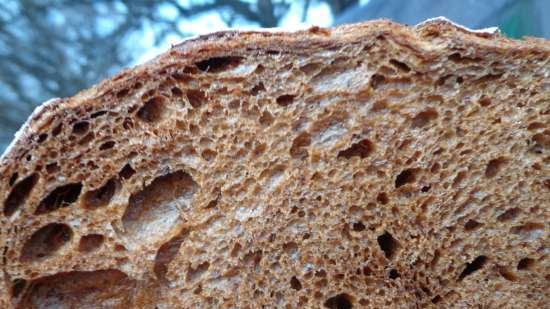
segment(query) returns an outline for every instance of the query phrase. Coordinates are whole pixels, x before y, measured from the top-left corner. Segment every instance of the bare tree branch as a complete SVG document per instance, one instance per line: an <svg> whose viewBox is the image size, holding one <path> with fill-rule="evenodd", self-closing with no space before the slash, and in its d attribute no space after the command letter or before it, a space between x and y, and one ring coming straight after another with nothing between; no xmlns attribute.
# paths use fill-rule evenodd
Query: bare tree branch
<svg viewBox="0 0 550 309"><path fill-rule="evenodd" d="M321 2L323 2L327 3L330 7L332 12L335 16L340 14L347 9L358 4L359 4L359 0L324 0Z"/></svg>
<svg viewBox="0 0 550 309"><path fill-rule="evenodd" d="M310 4L310 0L305 0L304 3L302 11L301 21L304 22L305 22L307 18L307 14L309 9Z"/></svg>

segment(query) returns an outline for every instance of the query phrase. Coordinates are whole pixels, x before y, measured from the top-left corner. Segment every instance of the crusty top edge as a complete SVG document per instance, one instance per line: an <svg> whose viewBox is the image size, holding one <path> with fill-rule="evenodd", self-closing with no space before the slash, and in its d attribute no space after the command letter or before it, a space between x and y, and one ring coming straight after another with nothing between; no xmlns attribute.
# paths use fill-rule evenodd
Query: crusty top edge
<svg viewBox="0 0 550 309"><path fill-rule="evenodd" d="M56 110L60 108L60 103L66 99L59 98L52 98L35 107L35 108L31 114L26 120L20 128L14 135L14 139L10 143L0 157L0 167L3 167L4 161L9 159L9 155L12 151L14 149L28 141L29 141L31 133L36 131L34 128L36 123L41 119L44 114L52 113Z"/></svg>
<svg viewBox="0 0 550 309"><path fill-rule="evenodd" d="M501 33L499 27L489 27L481 29L472 29L457 23L456 23L449 19L443 16L437 16L439 17L430 18L422 22L418 23L415 27L417 28L421 27L425 25L443 23L451 24L453 26L468 32L484 36L487 35L500 35Z"/></svg>
<svg viewBox="0 0 550 309"><path fill-rule="evenodd" d="M173 46L170 50L145 63L130 69L124 70L116 75L80 92L73 97L62 99L57 98L49 100L38 106L16 134L13 140L0 157L0 173L1 175L9 164L16 162L32 141L33 136L38 132L43 125L62 110L84 104L93 104L95 99L100 98L112 88L117 87L129 81L145 77L154 70L176 60L190 63L225 52L231 49L246 46L252 46L259 49L272 49L289 50L288 46L294 46L300 43L305 46L312 41L339 43L353 42L375 34L387 35L400 38L412 43L424 40L429 41L434 33L445 42L460 41L474 45L495 48L511 48L517 50L521 50L527 54L531 49L550 54L550 40L542 39L514 40L501 36L499 32L494 29L487 29L479 31L466 28L444 18L434 18L412 27L400 24L384 19L375 20L361 23L343 25L333 28L323 28L315 26L305 29L291 32L274 29L268 31L254 30L231 30L215 32L191 38Z"/></svg>

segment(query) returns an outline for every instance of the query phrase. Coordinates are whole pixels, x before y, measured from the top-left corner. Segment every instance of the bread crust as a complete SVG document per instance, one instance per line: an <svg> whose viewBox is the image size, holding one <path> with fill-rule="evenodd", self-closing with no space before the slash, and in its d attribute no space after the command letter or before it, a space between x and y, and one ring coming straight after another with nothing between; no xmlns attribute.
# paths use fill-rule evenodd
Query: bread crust
<svg viewBox="0 0 550 309"><path fill-rule="evenodd" d="M88 104L132 81L152 75L177 61L193 63L198 60L225 54L230 50L237 55L243 53L243 48L251 46L256 49L273 50L290 53L294 53L298 50L305 53L321 46L342 45L374 38L381 35L388 35L397 42L402 42L410 47L419 49L431 44L434 49L439 50L459 44L466 49L471 48L488 51L505 51L528 57L537 54L550 55L550 43L546 39L526 37L524 41L512 40L496 33L471 32L450 22L443 20L432 20L415 27L409 27L384 19L361 23L345 25L334 28L311 27L307 30L292 32L241 31L232 30L215 32L184 41L175 45L167 52L151 60L130 70L124 70L113 77L77 94L73 97L61 99L57 98L47 101L37 109L16 135L13 147L9 147L2 156L0 170L11 161L17 161L18 155L22 153L40 128L40 122L51 117L65 106L69 108L78 104ZM430 37L435 38L433 42L420 44L419 40L423 40Z"/></svg>

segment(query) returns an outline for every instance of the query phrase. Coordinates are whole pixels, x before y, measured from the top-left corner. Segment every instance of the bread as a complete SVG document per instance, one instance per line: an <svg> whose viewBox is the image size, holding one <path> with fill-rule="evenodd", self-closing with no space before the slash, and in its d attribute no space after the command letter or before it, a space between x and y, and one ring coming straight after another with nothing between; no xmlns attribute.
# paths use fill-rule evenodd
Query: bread
<svg viewBox="0 0 550 309"><path fill-rule="evenodd" d="M510 40L496 33L472 32L439 19L412 28L383 20L328 29L316 28L291 33L247 32L220 32L188 40L148 63L124 72L70 98L53 100L34 113L0 162L0 192L4 207L0 217L1 278L0 283L0 308L357 308L543 308L549 305L550 107L550 42L542 39Z"/></svg>

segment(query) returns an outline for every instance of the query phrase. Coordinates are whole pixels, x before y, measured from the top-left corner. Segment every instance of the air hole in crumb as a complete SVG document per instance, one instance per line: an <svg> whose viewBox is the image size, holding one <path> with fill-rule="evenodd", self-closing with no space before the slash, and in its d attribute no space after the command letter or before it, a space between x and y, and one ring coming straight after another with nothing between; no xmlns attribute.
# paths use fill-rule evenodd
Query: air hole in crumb
<svg viewBox="0 0 550 309"><path fill-rule="evenodd" d="M9 181L9 185L11 186L15 185L14 184L17 180L19 176L20 175L16 172L12 174Z"/></svg>
<svg viewBox="0 0 550 309"><path fill-rule="evenodd" d="M112 179L106 182L103 186L95 190L86 192L83 197L83 204L84 208L89 209L96 209L105 206L109 204L115 192L116 188L116 181Z"/></svg>
<svg viewBox="0 0 550 309"><path fill-rule="evenodd" d="M258 64L254 72L257 74L261 74L265 71L265 67L261 64Z"/></svg>
<svg viewBox="0 0 550 309"><path fill-rule="evenodd" d="M439 303L442 299L443 298L439 295L437 295L433 298L432 298L431 302L435 304Z"/></svg>
<svg viewBox="0 0 550 309"><path fill-rule="evenodd" d="M508 158L504 157L498 157L498 158L490 160L487 165L485 171L485 176L490 178L496 176L504 167L508 162Z"/></svg>
<svg viewBox="0 0 550 309"><path fill-rule="evenodd" d="M175 97L182 97L184 94L182 90L180 88L176 87L172 87L171 90L172 95Z"/></svg>
<svg viewBox="0 0 550 309"><path fill-rule="evenodd" d="M315 276L318 277L325 278L327 275L326 271L323 269L321 269L315 272Z"/></svg>
<svg viewBox="0 0 550 309"><path fill-rule="evenodd" d="M94 139L94 134L95 133L91 132L87 134L78 142L79 144L80 145L86 145L91 141Z"/></svg>
<svg viewBox="0 0 550 309"><path fill-rule="evenodd" d="M298 250L298 244L295 242L288 242L283 244L283 251L289 255L295 255Z"/></svg>
<svg viewBox="0 0 550 309"><path fill-rule="evenodd" d="M226 56L224 57L214 57L200 61L200 62L195 63L198 69L204 72L214 73L218 73L223 71L228 70L237 66L242 62L243 58L235 56Z"/></svg>
<svg viewBox="0 0 550 309"><path fill-rule="evenodd" d="M100 234L87 234L89 235L82 236L80 240L78 250L81 252L85 253L89 253L94 251L100 248L104 241L104 236Z"/></svg>
<svg viewBox="0 0 550 309"><path fill-rule="evenodd" d="M536 239L544 235L544 224L535 222L528 222L524 224L512 227L510 230L511 233L518 235L525 239L532 240Z"/></svg>
<svg viewBox="0 0 550 309"><path fill-rule="evenodd" d="M187 90L186 95L188 99L189 102L193 108L197 108L201 106L206 100L207 99L205 94L203 91L199 90L189 89L191 90Z"/></svg>
<svg viewBox="0 0 550 309"><path fill-rule="evenodd" d="M190 74L194 74L198 73L197 67L195 66L187 66L183 68L182 72L185 73Z"/></svg>
<svg viewBox="0 0 550 309"><path fill-rule="evenodd" d="M54 211L60 208L66 207L73 203L77 200L80 195L82 187L82 183L72 183L70 184L64 185L57 188L50 192L40 203L37 208L35 212L36 216Z"/></svg>
<svg viewBox="0 0 550 309"><path fill-rule="evenodd" d="M545 128L545 125L543 123L539 122L533 122L528 125L527 130L531 131L543 128Z"/></svg>
<svg viewBox="0 0 550 309"><path fill-rule="evenodd" d="M133 114L137 109L138 111L139 105L135 104L134 104L130 106L129 106L127 110L128 115L129 114Z"/></svg>
<svg viewBox="0 0 550 309"><path fill-rule="evenodd" d="M482 224L472 219L470 219L465 223L464 228L465 231L472 231L478 228L484 224Z"/></svg>
<svg viewBox="0 0 550 309"><path fill-rule="evenodd" d="M487 261L488 260L486 256L478 256L478 257L474 259L471 263L466 263L466 265L464 269L461 273L458 278L458 280L461 280L475 272L479 270L484 266Z"/></svg>
<svg viewBox="0 0 550 309"><path fill-rule="evenodd" d="M120 169L119 176L124 179L128 179L133 176L136 172L128 162L121 170Z"/></svg>
<svg viewBox="0 0 550 309"><path fill-rule="evenodd" d="M338 158L342 157L348 159L355 156L360 157L361 159L365 158L370 155L373 151L374 149L374 145L367 139L365 139L353 144L348 148L339 152L337 156Z"/></svg>
<svg viewBox="0 0 550 309"><path fill-rule="evenodd" d="M342 293L329 298L324 302L324 306L325 308L334 309L352 309L353 307L352 303L353 299L352 298L349 294L343 293Z"/></svg>
<svg viewBox="0 0 550 309"><path fill-rule="evenodd" d="M101 116L107 114L107 111L103 110L104 111L99 111L92 114L91 114L90 118L96 118Z"/></svg>
<svg viewBox="0 0 550 309"><path fill-rule="evenodd" d="M52 136L58 136L61 132L63 127L63 123L59 123L52 131Z"/></svg>
<svg viewBox="0 0 550 309"><path fill-rule="evenodd" d="M160 120L164 112L165 106L164 98L160 97L154 97L145 102L141 108L137 111L137 117L144 121L151 123L155 122Z"/></svg>
<svg viewBox="0 0 550 309"><path fill-rule="evenodd" d="M277 97L276 101L278 105L285 107L293 103L294 100L296 96L294 95L290 95L286 94L288 95L282 95L278 97Z"/></svg>
<svg viewBox="0 0 550 309"><path fill-rule="evenodd" d="M218 204L218 198L216 199L214 199L209 202L204 208L206 209L210 209L216 207Z"/></svg>
<svg viewBox="0 0 550 309"><path fill-rule="evenodd" d="M503 73L499 73L501 74L488 74L484 75L477 79L477 82L480 83L484 83L488 84L493 83L493 84L503 76ZM522 88L521 87L520 92L523 92L524 88ZM514 85L510 87L517 87Z"/></svg>
<svg viewBox="0 0 550 309"><path fill-rule="evenodd" d="M116 92L116 97L119 99L121 99L127 96L129 92L129 89L125 88L126 89L122 89Z"/></svg>
<svg viewBox="0 0 550 309"><path fill-rule="evenodd" d="M438 263L440 259L441 255L440 251L436 249L433 254L432 260L430 261L429 266L432 268L434 268Z"/></svg>
<svg viewBox="0 0 550 309"><path fill-rule="evenodd" d="M490 99L486 97L483 97L479 99L478 104L482 106L482 107L486 107L490 105L491 104L491 100Z"/></svg>
<svg viewBox="0 0 550 309"><path fill-rule="evenodd" d="M8 217L14 214L24 203L37 182L39 178L37 174L31 174L31 175L20 181L13 187L10 193L7 198L4 202L4 207L3 211L5 216Z"/></svg>
<svg viewBox="0 0 550 309"><path fill-rule="evenodd" d="M382 192L377 195L377 202L378 202L384 205L388 203L389 201L389 199L386 193L384 192Z"/></svg>
<svg viewBox="0 0 550 309"><path fill-rule="evenodd" d="M37 139L38 144L39 143L43 143L48 137L48 134L47 133L43 133L39 135Z"/></svg>
<svg viewBox="0 0 550 309"><path fill-rule="evenodd" d="M516 281L518 278L516 274L512 271L506 267L502 266L498 266L498 270L499 274L507 280L512 281Z"/></svg>
<svg viewBox="0 0 550 309"><path fill-rule="evenodd" d="M368 276L370 276L371 275L373 271L372 270L369 266L364 266L362 270L363 275Z"/></svg>
<svg viewBox="0 0 550 309"><path fill-rule="evenodd" d="M16 279L12 281L12 283L11 294L13 298L18 298L21 293L25 288L27 285L27 281L24 279Z"/></svg>
<svg viewBox="0 0 550 309"><path fill-rule="evenodd" d="M231 109L236 109L240 108L241 103L240 100L231 100L233 101L229 102L228 107Z"/></svg>
<svg viewBox="0 0 550 309"><path fill-rule="evenodd" d="M389 61L391 65L392 65L398 69L404 72L408 72L411 71L410 67L406 64L397 60L393 59L392 59Z"/></svg>
<svg viewBox="0 0 550 309"><path fill-rule="evenodd" d="M389 278L391 279L395 279L400 277L400 276L399 272L395 269L391 269L389 273Z"/></svg>
<svg viewBox="0 0 550 309"><path fill-rule="evenodd" d="M284 179L286 166L278 164L272 167L263 171L262 172L259 177L263 182L263 186L265 191L270 191L278 187L283 179Z"/></svg>
<svg viewBox="0 0 550 309"><path fill-rule="evenodd" d="M290 149L290 155L294 158L306 158L308 155L307 147L309 146L311 142L311 135L305 132L302 132L294 139L292 145Z"/></svg>
<svg viewBox="0 0 550 309"><path fill-rule="evenodd" d="M466 178L466 171L459 171L453 181L452 186L454 188L458 187L462 181Z"/></svg>
<svg viewBox="0 0 550 309"><path fill-rule="evenodd" d="M207 161L212 161L216 156L217 154L218 153L210 149L206 149L202 151L201 156Z"/></svg>
<svg viewBox="0 0 550 309"><path fill-rule="evenodd" d="M399 247L399 243L393 237L390 233L386 232L384 234L380 235L377 239L377 241L381 249L384 253L386 258L390 259L394 256L397 251Z"/></svg>
<svg viewBox="0 0 550 309"><path fill-rule="evenodd" d="M316 73L321 69L322 65L321 63L315 62L313 63L308 63L300 67L299 70L303 72L307 75L312 75Z"/></svg>
<svg viewBox="0 0 550 309"><path fill-rule="evenodd" d="M518 262L517 267L518 270L531 270L534 266L535 264L535 260L530 258L523 258Z"/></svg>
<svg viewBox="0 0 550 309"><path fill-rule="evenodd" d="M509 221L514 219L518 216L521 211L519 208L515 207L507 210L496 218L500 222Z"/></svg>
<svg viewBox="0 0 550 309"><path fill-rule="evenodd" d="M371 111L374 112L380 112L386 110L388 107L388 105L386 101L384 100L380 100L382 101L378 101L374 102L371 108Z"/></svg>
<svg viewBox="0 0 550 309"><path fill-rule="evenodd" d="M188 230L182 230L175 236L167 242L162 245L157 252L155 259L154 266L153 270L156 276L160 281L165 281L166 274L168 270L168 267L171 262L176 256L183 242L188 234Z"/></svg>
<svg viewBox="0 0 550 309"><path fill-rule="evenodd" d="M194 79L192 78L190 74L192 74L199 72L193 67L189 72L176 72L171 75L172 78L176 81L180 83L189 83L189 82ZM191 72L190 71L194 71L193 73ZM189 74L186 73L191 73Z"/></svg>
<svg viewBox="0 0 550 309"><path fill-rule="evenodd" d="M302 287L301 282L295 277L297 276L293 276L290 281L291 288L298 291L302 289Z"/></svg>
<svg viewBox="0 0 550 309"><path fill-rule="evenodd" d="M189 174L181 170L161 176L155 179L142 190L130 196L128 205L122 217L122 223L125 233L128 238L136 243L151 242L161 239L181 222L180 212L191 207L191 201L195 193L199 189L198 185Z"/></svg>
<svg viewBox="0 0 550 309"><path fill-rule="evenodd" d="M266 89L263 83L261 82L258 83L258 84L253 87L250 91L251 95L255 95L254 96L261 92L265 91Z"/></svg>
<svg viewBox="0 0 550 309"><path fill-rule="evenodd" d="M80 135L84 135L89 129L90 124L86 121L82 121L75 123L73 126L73 134Z"/></svg>
<svg viewBox="0 0 550 309"><path fill-rule="evenodd" d="M365 230L366 227L365 226L362 222L359 221L352 224L354 225L352 226L353 230L359 232Z"/></svg>
<svg viewBox="0 0 550 309"><path fill-rule="evenodd" d="M117 270L109 269L109 270L61 272L50 276L38 278L29 282L29 286L21 296L19 305L14 306L18 308L120 308L133 299L140 299L139 296L134 294L137 283L122 272Z"/></svg>
<svg viewBox="0 0 550 309"><path fill-rule="evenodd" d="M253 149L252 154L254 157L258 157L264 154L266 150L266 145L264 144L259 144Z"/></svg>
<svg viewBox="0 0 550 309"><path fill-rule="evenodd" d="M434 109L427 109L417 114L412 120L412 124L411 124L413 128L421 128L427 125L438 117L438 112Z"/></svg>
<svg viewBox="0 0 550 309"><path fill-rule="evenodd" d="M58 171L59 171L59 167L57 163L55 162L51 163L46 165L46 171L48 174L52 174Z"/></svg>
<svg viewBox="0 0 550 309"><path fill-rule="evenodd" d="M127 130L129 130L133 128L134 127L134 123L131 118L128 118L128 117L124 119L123 124L123 128Z"/></svg>
<svg viewBox="0 0 550 309"><path fill-rule="evenodd" d="M186 278L186 282L191 282L191 283L196 281L209 269L210 265L208 261L205 261L197 266L196 268L192 268L191 266L188 268Z"/></svg>
<svg viewBox="0 0 550 309"><path fill-rule="evenodd" d="M108 141L100 145L99 150L105 150L110 149L114 147L115 143L114 141Z"/></svg>
<svg viewBox="0 0 550 309"><path fill-rule="evenodd" d="M478 59L470 57L469 55L462 55L461 53L457 52L456 52L449 55L448 58L453 62L461 64L467 64L478 61Z"/></svg>
<svg viewBox="0 0 550 309"><path fill-rule="evenodd" d="M424 186L421 188L421 192L428 192L431 188L431 186L429 185L425 185L427 186Z"/></svg>
<svg viewBox="0 0 550 309"><path fill-rule="evenodd" d="M274 120L274 118L271 113L267 110L264 110L264 111L259 119L260 124L263 126L268 126L272 124Z"/></svg>
<svg viewBox="0 0 550 309"><path fill-rule="evenodd" d="M387 79L383 76L378 74L373 74L370 81L370 86L374 89L376 89L380 87L386 80Z"/></svg>
<svg viewBox="0 0 550 309"><path fill-rule="evenodd" d="M545 148L546 149L550 148L550 135L547 130L543 133L538 133L533 135L530 141L531 144L532 142L532 146L529 150L537 154L541 154L545 152Z"/></svg>
<svg viewBox="0 0 550 309"><path fill-rule="evenodd" d="M234 257L238 256L239 252L241 251L242 247L240 244L241 243L236 242L238 243L235 243L230 253L231 257Z"/></svg>
<svg viewBox="0 0 550 309"><path fill-rule="evenodd" d="M65 224L55 223L51 223L39 229L35 232L32 235L24 244L21 252L20 261L25 262L32 261L53 255L57 251L65 244L71 240L73 233L69 226Z"/></svg>
<svg viewBox="0 0 550 309"><path fill-rule="evenodd" d="M403 171L398 175L397 176L395 180L395 187L398 188L406 184L412 183L416 181L416 175L419 169L413 168L410 169L407 169Z"/></svg>

